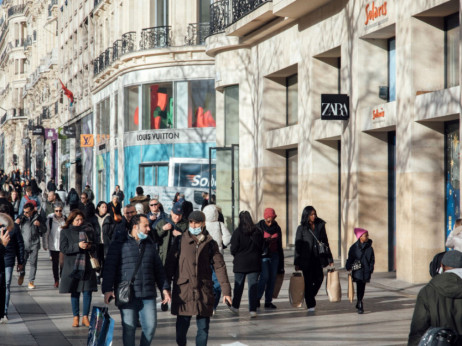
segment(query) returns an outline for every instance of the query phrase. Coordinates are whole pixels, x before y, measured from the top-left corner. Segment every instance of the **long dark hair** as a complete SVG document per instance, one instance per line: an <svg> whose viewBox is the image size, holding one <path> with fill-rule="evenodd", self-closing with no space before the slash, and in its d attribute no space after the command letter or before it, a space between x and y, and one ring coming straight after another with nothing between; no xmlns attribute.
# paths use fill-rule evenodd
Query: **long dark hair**
<svg viewBox="0 0 462 346"><path fill-rule="evenodd" d="M306 206L303 211L302 213L301 220L301 225L307 227L309 226L309 217L312 211L314 211L317 215L315 208L312 206Z"/></svg>
<svg viewBox="0 0 462 346"><path fill-rule="evenodd" d="M85 218L83 212L78 209L75 209L71 211L65 223L62 227L62 229L66 229L70 227L75 219L76 217L80 215L85 221Z"/></svg>
<svg viewBox="0 0 462 346"><path fill-rule="evenodd" d="M100 211L99 209L101 205L106 204L107 210L105 215L108 214L109 210L108 205L105 201L101 201L97 204L97 208L96 206L98 216L102 217L102 215L100 215Z"/></svg>
<svg viewBox="0 0 462 346"><path fill-rule="evenodd" d="M254 232L256 228L256 227L249 212L247 211L241 211L239 215L239 223L238 228L244 232L246 234L250 234Z"/></svg>

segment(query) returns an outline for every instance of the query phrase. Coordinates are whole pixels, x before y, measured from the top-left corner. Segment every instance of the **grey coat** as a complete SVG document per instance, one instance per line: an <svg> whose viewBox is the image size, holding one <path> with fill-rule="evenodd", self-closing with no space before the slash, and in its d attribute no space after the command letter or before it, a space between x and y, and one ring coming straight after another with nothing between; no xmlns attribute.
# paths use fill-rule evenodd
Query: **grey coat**
<svg viewBox="0 0 462 346"><path fill-rule="evenodd" d="M93 256L95 248L94 244L89 250L84 250L79 247L79 232L83 227L90 242L94 242L94 231L90 224L84 224L77 227L72 225L65 229L62 229L60 236L60 250L64 255L64 260L62 274L59 289L59 293L68 293L90 291L97 291L97 286L96 273L91 267L89 254L91 250ZM76 258L78 253L85 253L86 262L85 263L85 273L82 280L71 278L70 275L73 271Z"/></svg>
<svg viewBox="0 0 462 346"><path fill-rule="evenodd" d="M25 251L30 251L32 247L40 247L40 237L45 234L47 229L45 222L38 213L34 213L34 215L30 218L25 217L27 216L21 215L20 218L20 222L19 224L24 242L24 247ZM34 223L35 221L39 221L40 225L35 227Z"/></svg>

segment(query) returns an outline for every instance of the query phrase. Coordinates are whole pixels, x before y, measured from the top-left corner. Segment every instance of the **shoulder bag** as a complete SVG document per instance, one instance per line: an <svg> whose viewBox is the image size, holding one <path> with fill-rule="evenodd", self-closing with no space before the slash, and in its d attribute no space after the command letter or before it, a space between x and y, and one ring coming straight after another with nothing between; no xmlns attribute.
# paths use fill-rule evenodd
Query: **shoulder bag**
<svg viewBox="0 0 462 346"><path fill-rule="evenodd" d="M132 300L133 296L133 285L135 278L140 266L145 249L145 244L143 244L141 249L135 269L130 280L127 280L120 282L115 291L115 306L120 307L128 303Z"/></svg>
<svg viewBox="0 0 462 346"><path fill-rule="evenodd" d="M318 245L318 251L319 255L328 255L329 251L327 244L324 243L318 240L317 238L311 230L309 227L308 229L311 233L315 239Z"/></svg>

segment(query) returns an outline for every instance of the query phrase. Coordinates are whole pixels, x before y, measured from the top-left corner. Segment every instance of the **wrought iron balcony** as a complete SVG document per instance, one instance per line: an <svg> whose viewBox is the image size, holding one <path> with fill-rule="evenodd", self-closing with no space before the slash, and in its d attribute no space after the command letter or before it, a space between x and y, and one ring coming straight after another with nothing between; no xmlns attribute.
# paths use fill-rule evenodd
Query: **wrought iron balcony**
<svg viewBox="0 0 462 346"><path fill-rule="evenodd" d="M232 21L235 22L239 20L253 11L259 7L265 4L265 3L272 2L272 0L233 0L232 5Z"/></svg>
<svg viewBox="0 0 462 346"><path fill-rule="evenodd" d="M94 76L98 75L99 71L99 59L97 58L93 60L93 68Z"/></svg>
<svg viewBox="0 0 462 346"><path fill-rule="evenodd" d="M186 45L203 45L205 42L205 38L210 35L210 23L190 23L188 26L188 30L186 39Z"/></svg>
<svg viewBox="0 0 462 346"><path fill-rule="evenodd" d="M24 3L23 5L19 5L13 6L8 9L8 15L9 17L17 14L20 14L24 13L25 7Z"/></svg>
<svg viewBox="0 0 462 346"><path fill-rule="evenodd" d="M123 42L120 38L119 40L114 41L113 46L113 61L115 61L119 59L123 54L122 53L122 48Z"/></svg>
<svg viewBox="0 0 462 346"><path fill-rule="evenodd" d="M230 24L229 19L230 19L229 4L229 0L220 0L222 1L217 1L210 5L210 36L219 33L224 32L225 28Z"/></svg>
<svg viewBox="0 0 462 346"><path fill-rule="evenodd" d="M106 68L105 63L105 52L104 52L100 54L98 58L98 64L99 68L98 73L101 73Z"/></svg>
<svg viewBox="0 0 462 346"><path fill-rule="evenodd" d="M166 47L170 46L170 36L169 38L171 27L169 26L160 26L156 27L148 28L142 30L141 35L140 46L140 50L144 50L149 49Z"/></svg>
<svg viewBox="0 0 462 346"><path fill-rule="evenodd" d="M110 47L109 48L108 47L104 53L104 65L106 69L109 65L111 65L113 57L113 49L114 48Z"/></svg>
<svg viewBox="0 0 462 346"><path fill-rule="evenodd" d="M128 32L122 35L122 55L125 54L132 52L135 50L136 32L132 31L130 32Z"/></svg>

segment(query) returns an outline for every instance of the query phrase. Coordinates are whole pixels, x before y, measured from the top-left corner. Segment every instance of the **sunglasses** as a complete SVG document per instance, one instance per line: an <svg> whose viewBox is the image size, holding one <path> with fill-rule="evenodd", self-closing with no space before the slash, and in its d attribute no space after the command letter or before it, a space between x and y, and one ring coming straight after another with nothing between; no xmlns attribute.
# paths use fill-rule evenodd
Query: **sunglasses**
<svg viewBox="0 0 462 346"><path fill-rule="evenodd" d="M58 210L54 210L54 212L61 213L62 213L62 210L60 209L56 209Z"/></svg>
<svg viewBox="0 0 462 346"><path fill-rule="evenodd" d="M150 206L156 206L160 203L152 203L154 204L150 204Z"/></svg>

